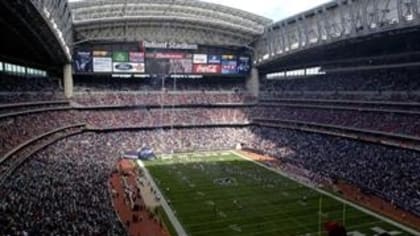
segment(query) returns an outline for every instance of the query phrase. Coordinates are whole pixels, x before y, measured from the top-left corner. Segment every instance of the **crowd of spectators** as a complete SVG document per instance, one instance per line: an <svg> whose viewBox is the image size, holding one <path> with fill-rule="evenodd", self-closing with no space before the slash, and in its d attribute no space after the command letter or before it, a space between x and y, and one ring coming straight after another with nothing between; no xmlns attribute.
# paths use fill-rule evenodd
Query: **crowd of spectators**
<svg viewBox="0 0 420 236"><path fill-rule="evenodd" d="M290 99L297 100L305 99L310 100L323 100L340 101L344 100L357 101L372 101L395 102L420 102L420 92L418 91L407 92L389 91L381 92L375 91L371 92L355 91L348 92L326 91L265 91L261 91L259 99L262 100Z"/></svg>
<svg viewBox="0 0 420 236"><path fill-rule="evenodd" d="M250 148L263 151L264 153L278 158L285 162L303 168L332 179L343 180L356 185L362 188L369 193L376 194L413 213L420 215L420 175L418 171L420 167L420 155L418 152L388 147L387 146L365 143L357 141L330 136L283 129L261 128L252 128L246 144Z"/></svg>
<svg viewBox="0 0 420 236"><path fill-rule="evenodd" d="M45 110L43 109L49 110L53 110L57 109L70 107L70 103L67 101L57 101L53 102L48 102L30 103L10 104L0 105L0 115L6 116L10 116L10 114L19 113L27 113L30 111Z"/></svg>
<svg viewBox="0 0 420 236"><path fill-rule="evenodd" d="M64 95L63 93L57 92L0 92L0 104L4 105L9 104L18 103L37 102L54 101L65 100Z"/></svg>
<svg viewBox="0 0 420 236"><path fill-rule="evenodd" d="M251 103L256 101L256 98L245 92L224 91L220 92L189 91L191 92L178 92L174 93L164 92L165 93L157 92L90 92L76 93L74 97L71 100L74 104L83 106L106 105L175 105L184 104L188 105L193 104L213 104L246 103ZM4 105L8 104L32 102L40 102L61 101L65 100L63 93L55 93L45 92L47 93L26 92L20 93L0 92L0 104Z"/></svg>
<svg viewBox="0 0 420 236"><path fill-rule="evenodd" d="M166 104L170 107L163 109L154 109L132 108L128 110L121 109L80 111L73 109L38 112L0 118L0 127L2 131L0 134L0 156L20 144L32 138L58 128L70 125L85 123L98 128L113 128L170 125L203 125L226 124L243 124L248 122L248 117L249 109L239 107L230 109L226 108L173 108L169 105L184 104L191 105L237 103L243 103L247 101L247 95L236 93L205 93L199 92L190 94L150 94L130 94L112 93L89 95L85 94L75 98L85 105L157 105ZM0 109L0 113L6 114L11 112L54 107L57 105L47 106L23 107ZM59 104L59 107L64 106Z"/></svg>
<svg viewBox="0 0 420 236"><path fill-rule="evenodd" d="M164 83L161 78L146 78L124 79L107 77L109 78L87 77L75 77L75 90L78 92L105 92L128 91L141 91L145 92L152 91L160 91L163 85L166 90L189 91L245 91L245 84L243 78L219 78L215 77L211 78L185 79L179 79L167 78L166 77Z"/></svg>
<svg viewBox="0 0 420 236"><path fill-rule="evenodd" d="M298 98L294 99L288 98L278 98L276 99L261 99L259 104L260 106L271 105L275 105L291 107L304 107L308 108L329 109L342 110L375 111L379 111L399 113L412 113L412 111L416 112L420 112L420 103L416 102L377 101L353 100L338 100L316 99Z"/></svg>
<svg viewBox="0 0 420 236"><path fill-rule="evenodd" d="M234 148L237 143L244 142L247 135L247 129L229 128L214 128L210 129L186 129L104 133L86 133L63 140L52 145L31 157L16 173L8 178L0 187L0 235L124 235L124 231L113 210L108 187L108 180L117 161L122 152L136 149L143 146L151 147L158 153L170 153L174 151L180 151L230 149Z"/></svg>
<svg viewBox="0 0 420 236"><path fill-rule="evenodd" d="M37 92L41 91L46 92L54 92L59 90L59 84L58 80L48 77L35 77L25 76L23 77L19 76L15 76L2 74L0 77L0 91L11 92L11 91L16 92L26 92L30 91Z"/></svg>
<svg viewBox="0 0 420 236"><path fill-rule="evenodd" d="M79 124L84 122L76 111L65 110L63 111L52 111L39 113L35 113L19 116L8 117L0 119L0 156L2 156L9 151L22 143L52 130L66 126L71 125Z"/></svg>
<svg viewBox="0 0 420 236"><path fill-rule="evenodd" d="M107 145L106 140L93 135L78 136L59 142L36 154L2 185L0 193L0 235L125 235L124 231L117 218L112 207L107 182L118 155L112 147Z"/></svg>
<svg viewBox="0 0 420 236"><path fill-rule="evenodd" d="M159 109L142 109L119 110L97 110L81 111L73 110L51 111L1 118L0 123L1 132L0 135L0 157L17 146L33 138L58 128L82 123L97 128L115 128L138 127L146 127L188 125L195 125L240 124L240 125L248 123L249 110L245 108L190 108L176 109L168 108L163 110Z"/></svg>
<svg viewBox="0 0 420 236"><path fill-rule="evenodd" d="M156 129L144 131L101 133L85 133L56 143L36 154L0 186L0 235L120 235L123 231L112 208L107 186L107 180L121 152L146 146L158 153L184 152L202 150L233 149L239 143L275 157L289 164L327 178L344 180L382 197L410 211L420 215L420 175L417 171L420 167L420 154L416 152L323 135L287 130L255 127L249 128L191 128L185 129ZM251 108L185 108L147 109L140 108L116 109L48 111L4 118L0 118L0 156L26 141L51 130L73 124L86 123L91 127L103 128L154 127L164 125L192 125L243 124L254 118L288 120L318 123L417 136L420 131L420 118L417 114L329 109L301 108L276 105ZM415 93L420 87L412 72L397 72L384 71L377 73L365 72L325 75L310 78L290 80L264 81L261 88L265 98L348 99L368 100L420 101L420 96ZM183 83L178 84L180 90L196 90L184 92L171 92L168 84L168 91L158 93L160 82L140 83L125 83L113 86L92 85L85 81L76 85L78 92L71 103L76 106L121 105L204 105L255 102L254 98L242 92L242 88L236 89L231 84L220 87L204 83L200 85ZM45 93L0 93L0 103L13 103L23 101L59 100L63 95L54 91ZM397 97L386 91L400 91ZM21 91L10 86L10 90Z"/></svg>
<svg viewBox="0 0 420 236"><path fill-rule="evenodd" d="M418 136L420 129L419 115L420 107L420 84L417 78L419 69L386 69L373 71L354 71L335 73L297 78L283 79L263 79L261 86L261 95L259 99L261 105L254 110L253 117L260 119L285 120L337 126L398 134L403 135Z"/></svg>
<svg viewBox="0 0 420 236"><path fill-rule="evenodd" d="M131 93L127 92L113 93L104 93L76 93L76 95L73 99L73 102L77 104L86 106L103 105L185 105L198 104L243 103L252 102L256 100L246 93L228 92L196 92L174 93L147 93L149 92L141 93Z"/></svg>
<svg viewBox="0 0 420 236"><path fill-rule="evenodd" d="M159 93L163 90L169 92L187 93L187 97L197 97L196 100L201 103L228 102L241 102L246 92L245 83L243 78L213 78L191 79L165 79L165 83L162 83L162 79L157 78L135 79L131 80L115 78L102 78L92 77L80 78L76 77L74 80L74 89L77 95L75 100L84 103L104 104L109 101L113 104L133 104L126 101L139 102L142 104L149 102L156 103L158 98L155 94L151 95L149 93ZM0 79L0 104L11 103L60 100L64 99L63 88L58 79L47 77L37 78L2 75ZM184 98L186 103L192 103L191 98ZM140 93L140 95L131 96L125 93ZM218 93L220 96L212 96L211 93ZM171 101L171 96L167 94L168 101ZM188 96L193 92L195 96ZM145 98L150 95L152 98ZM102 92L102 96L97 94Z"/></svg>
<svg viewBox="0 0 420 236"><path fill-rule="evenodd" d="M293 79L266 79L261 84L261 90L268 92L295 91L333 91L337 92L348 91L356 91L360 92L367 91L375 92L392 91L416 91L420 90L420 84L418 78L418 70L395 70L363 71L353 71L338 73L329 73L322 75L304 77Z"/></svg>
<svg viewBox="0 0 420 236"><path fill-rule="evenodd" d="M417 171L420 167L419 153L411 151L323 135L280 129L254 127L252 128L202 128L115 132L109 133L85 133L56 143L36 154L0 187L0 224L7 226L0 229L0 235L17 235L26 233L30 235L50 233L62 235L87 233L89 235L110 235L121 232L121 228L112 210L107 187L107 180L118 158L122 152L146 146L151 148L157 153L187 152L201 150L233 149L239 143L278 158L283 162L312 172L328 178L347 181L361 187L366 191L384 197L395 204L415 213L420 213L420 176Z"/></svg>
<svg viewBox="0 0 420 236"><path fill-rule="evenodd" d="M419 136L420 132L420 114L399 113L349 110L331 109L292 107L286 107L279 105L275 106L271 106L255 108L253 117L257 119L287 120L303 122L311 122L326 125L332 125L353 128L377 131L414 136Z"/></svg>
<svg viewBox="0 0 420 236"><path fill-rule="evenodd" d="M39 150L47 146L51 143L56 141L56 140L64 138L81 131L82 126L75 126L73 127L57 130L47 135L40 139L34 139L29 143L23 147L13 150L13 152L8 153L8 157L0 161L0 183L17 169L21 163L25 161L26 158L30 157Z"/></svg>
<svg viewBox="0 0 420 236"><path fill-rule="evenodd" d="M179 125L206 125L229 124L245 124L249 122L248 116L249 114L249 110L245 108L187 108L173 109L169 108L164 110L158 109L149 110L145 109L125 110L92 111L82 112L86 119L87 124L95 127L104 128L142 127L149 127Z"/></svg>

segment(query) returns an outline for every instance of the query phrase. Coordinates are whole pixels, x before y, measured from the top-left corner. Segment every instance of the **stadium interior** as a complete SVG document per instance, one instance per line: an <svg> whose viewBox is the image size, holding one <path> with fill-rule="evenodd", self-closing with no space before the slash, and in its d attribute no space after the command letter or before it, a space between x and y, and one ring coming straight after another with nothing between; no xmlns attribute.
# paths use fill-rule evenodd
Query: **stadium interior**
<svg viewBox="0 0 420 236"><path fill-rule="evenodd" d="M265 17L234 8L199 0L13 0L0 0L0 49L0 235L221 235L278 235L282 236L339 235L420 235L420 0L335 0L277 22ZM264 186L277 186L283 202L269 211L257 210L253 219L246 210L232 218L228 209L241 212L245 208L234 192L223 192L230 203L222 212L220 203L207 202L202 215L188 213L175 193L177 189L167 182L177 176L183 181L199 179L198 168L207 177L213 169L218 191L227 185L242 186L249 179ZM158 157L173 157L168 161L150 161L145 167L124 157L124 152L141 149L151 150ZM243 164L232 167L240 156L291 177L296 182L281 184L271 173ZM321 194L353 208L323 215L322 202ZM280 188L301 189L301 183L314 189L285 201ZM163 210L149 210L147 196L153 193ZM217 164L208 164L205 159L190 160L195 154L208 153ZM281 207L296 203L301 209L294 213ZM243 169L271 179L263 182L263 177L244 174ZM360 210L370 217L346 215ZM143 185L143 178L148 179L151 193ZM204 196L210 187L196 192ZM226 150L237 155L223 157ZM251 223L264 225L264 230ZM313 217L305 223L304 216ZM222 161L230 163L219 167Z"/></svg>

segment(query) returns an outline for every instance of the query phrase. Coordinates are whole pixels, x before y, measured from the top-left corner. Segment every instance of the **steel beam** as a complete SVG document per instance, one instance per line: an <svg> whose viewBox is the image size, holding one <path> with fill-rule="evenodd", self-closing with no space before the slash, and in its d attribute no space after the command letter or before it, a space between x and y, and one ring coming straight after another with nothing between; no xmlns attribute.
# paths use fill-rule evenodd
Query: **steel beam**
<svg viewBox="0 0 420 236"><path fill-rule="evenodd" d="M257 66L272 62L284 56L312 47L322 46L326 44L349 39L366 36L370 34L379 33L411 27L419 26L420 22L420 0L336 0L281 21L273 23L270 27L271 31L269 33L278 37L284 39L282 46L284 50L279 54L279 48L275 47L266 47L274 43L269 40L277 40L276 38L263 36L260 41L256 43L256 51L265 54L256 56L264 59L258 62ZM262 50L259 47L269 50L268 51ZM265 34L269 34L267 30Z"/></svg>

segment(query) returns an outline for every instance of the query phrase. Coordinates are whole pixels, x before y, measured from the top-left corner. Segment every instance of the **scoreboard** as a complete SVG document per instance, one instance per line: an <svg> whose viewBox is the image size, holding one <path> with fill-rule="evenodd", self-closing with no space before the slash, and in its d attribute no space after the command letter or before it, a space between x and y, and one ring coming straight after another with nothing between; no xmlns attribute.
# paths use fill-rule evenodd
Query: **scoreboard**
<svg viewBox="0 0 420 236"><path fill-rule="evenodd" d="M238 75L249 75L251 68L251 58L248 54L219 53L205 53L194 50L164 49L153 50L141 48L138 50L99 50L93 49L80 48L75 49L73 57L75 74L84 74L88 73L97 74L126 74L149 75L165 74L168 75L217 75L221 76ZM152 44L156 46L161 44Z"/></svg>

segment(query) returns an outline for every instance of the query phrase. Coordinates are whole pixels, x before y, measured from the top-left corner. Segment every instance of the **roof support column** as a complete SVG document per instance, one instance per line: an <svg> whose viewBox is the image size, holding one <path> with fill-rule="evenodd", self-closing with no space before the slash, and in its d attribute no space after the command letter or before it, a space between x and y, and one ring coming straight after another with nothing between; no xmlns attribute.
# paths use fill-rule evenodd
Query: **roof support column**
<svg viewBox="0 0 420 236"><path fill-rule="evenodd" d="M246 81L246 87L249 93L253 96L258 97L259 95L259 89L260 85L259 76L259 72L257 68L253 67L251 70L251 72Z"/></svg>
<svg viewBox="0 0 420 236"><path fill-rule="evenodd" d="M70 64L65 64L63 70L64 93L67 99L73 97L73 90L74 84L72 72L72 65Z"/></svg>

